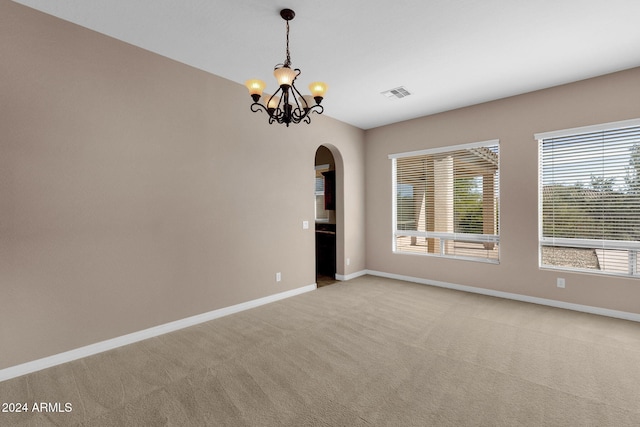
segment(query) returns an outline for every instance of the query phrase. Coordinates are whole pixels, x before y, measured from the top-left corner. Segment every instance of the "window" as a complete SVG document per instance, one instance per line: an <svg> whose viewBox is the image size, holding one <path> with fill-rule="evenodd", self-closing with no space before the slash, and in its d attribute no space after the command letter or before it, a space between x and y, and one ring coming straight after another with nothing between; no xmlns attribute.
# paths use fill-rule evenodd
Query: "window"
<svg viewBox="0 0 640 427"><path fill-rule="evenodd" d="M391 155L393 175L393 252L405 253L479 260L497 263L499 259L499 143L495 140L485 142Z"/></svg>
<svg viewBox="0 0 640 427"><path fill-rule="evenodd" d="M627 121L534 135L539 142L540 155L539 192L540 225L539 230L540 263L542 267L622 275L638 276L638 252L640 248L640 120Z"/></svg>
<svg viewBox="0 0 640 427"><path fill-rule="evenodd" d="M315 218L316 222L325 222L329 221L329 211L325 209L325 177L323 173L329 170L330 165L324 165L316 166L315 185Z"/></svg>

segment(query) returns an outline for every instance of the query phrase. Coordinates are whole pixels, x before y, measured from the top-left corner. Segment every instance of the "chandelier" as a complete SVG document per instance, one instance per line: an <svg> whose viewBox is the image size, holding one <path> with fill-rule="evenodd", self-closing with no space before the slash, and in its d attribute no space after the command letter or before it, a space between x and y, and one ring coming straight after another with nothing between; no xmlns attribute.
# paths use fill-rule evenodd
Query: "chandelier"
<svg viewBox="0 0 640 427"><path fill-rule="evenodd" d="M310 113L315 112L322 115L324 108L320 105L328 86L322 82L314 82L309 85L311 95L302 95L294 85L296 79L301 73L300 69L292 69L289 48L289 21L295 17L295 12L290 9L284 9L280 11L280 15L286 22L286 59L284 64L275 65L274 74L279 86L278 90L270 96L265 105L259 102L266 85L264 81L255 79L249 80L245 83L254 102L250 105L253 112L264 111L269 114L269 124L276 122L288 126L292 123L297 124L301 122L310 123Z"/></svg>

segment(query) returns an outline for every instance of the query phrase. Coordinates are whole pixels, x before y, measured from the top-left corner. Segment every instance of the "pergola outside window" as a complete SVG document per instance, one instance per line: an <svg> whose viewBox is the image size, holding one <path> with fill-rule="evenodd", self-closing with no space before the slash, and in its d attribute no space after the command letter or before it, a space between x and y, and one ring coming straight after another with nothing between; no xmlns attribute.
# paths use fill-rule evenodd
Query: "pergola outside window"
<svg viewBox="0 0 640 427"><path fill-rule="evenodd" d="M484 142L391 155L393 174L393 222L393 252L452 257L493 262L498 263L499 256L499 141L493 140Z"/></svg>

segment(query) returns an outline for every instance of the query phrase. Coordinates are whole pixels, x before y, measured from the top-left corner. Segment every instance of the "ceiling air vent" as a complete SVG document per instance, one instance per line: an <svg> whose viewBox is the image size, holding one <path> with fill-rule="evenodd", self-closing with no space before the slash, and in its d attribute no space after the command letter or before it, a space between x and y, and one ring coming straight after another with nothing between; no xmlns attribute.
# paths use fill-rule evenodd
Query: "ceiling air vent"
<svg viewBox="0 0 640 427"><path fill-rule="evenodd" d="M402 86L382 92L381 93L381 94L388 98L393 99L399 99L411 95L411 93L404 87Z"/></svg>

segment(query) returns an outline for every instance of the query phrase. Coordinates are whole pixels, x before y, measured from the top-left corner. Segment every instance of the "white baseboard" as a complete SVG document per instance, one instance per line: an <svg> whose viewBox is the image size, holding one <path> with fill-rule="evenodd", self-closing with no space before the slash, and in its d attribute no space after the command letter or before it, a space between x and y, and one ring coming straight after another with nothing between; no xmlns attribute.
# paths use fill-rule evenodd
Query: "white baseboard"
<svg viewBox="0 0 640 427"><path fill-rule="evenodd" d="M0 370L0 382L13 378L92 355L154 337L215 319L263 305L317 289L316 283L310 285L261 298L186 318L100 342L40 359L7 368Z"/></svg>
<svg viewBox="0 0 640 427"><path fill-rule="evenodd" d="M368 274L367 270L363 270L347 275L342 275L336 274L335 276L336 280L342 281L346 281Z"/></svg>
<svg viewBox="0 0 640 427"><path fill-rule="evenodd" d="M366 274L416 283L433 286L502 298L548 306L582 312L627 320L640 322L640 314L620 311L553 300L487 289L438 281L407 276L371 270L366 270Z"/></svg>

